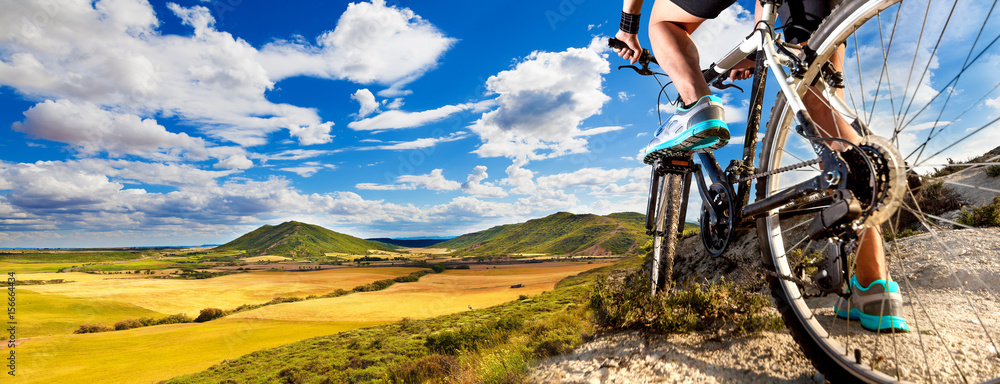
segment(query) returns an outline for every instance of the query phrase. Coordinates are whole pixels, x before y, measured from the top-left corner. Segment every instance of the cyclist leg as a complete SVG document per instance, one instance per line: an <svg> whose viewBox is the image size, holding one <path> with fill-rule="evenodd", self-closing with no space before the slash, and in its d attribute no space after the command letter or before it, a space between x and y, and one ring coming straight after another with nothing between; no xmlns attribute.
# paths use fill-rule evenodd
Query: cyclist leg
<svg viewBox="0 0 1000 384"><path fill-rule="evenodd" d="M649 36L654 56L661 58L660 66L670 78L679 93L683 103L688 106L704 96L712 94L702 74L699 63L700 59L698 50L690 35L707 19L690 14L672 1L661 0L655 2L650 18L649 31Z"/></svg>
<svg viewBox="0 0 1000 384"><path fill-rule="evenodd" d="M835 307L838 316L861 320L864 327L870 329L887 329L908 330L908 326L902 316L902 300L896 283L889 280L885 257L883 239L878 227L869 227L860 230L856 255L854 275L849 283L852 293L852 303L839 299ZM792 25L785 28L787 41L794 43L803 43L816 28L821 20L828 15L831 7L827 1L819 0L808 0L797 4L790 2L779 10L779 16ZM803 96L803 101L812 118L820 126L821 136L839 138L858 145L862 138L847 121L833 111L828 101L816 89L812 89ZM843 71L844 48L842 46L829 60L837 71ZM848 145L841 143L831 143L832 148L839 151L847 150ZM838 97L843 97L843 90L837 90Z"/></svg>
<svg viewBox="0 0 1000 384"><path fill-rule="evenodd" d="M712 95L700 69L698 49L689 35L707 19L714 17L731 4L730 0L699 1L689 0L659 0L654 4L650 19L649 34L654 54L660 58L660 66L672 80L684 105L678 107L669 120L663 123L645 150L644 162L652 163L656 158L690 152L709 152L726 145L731 137L724 116L724 108L720 99Z"/></svg>

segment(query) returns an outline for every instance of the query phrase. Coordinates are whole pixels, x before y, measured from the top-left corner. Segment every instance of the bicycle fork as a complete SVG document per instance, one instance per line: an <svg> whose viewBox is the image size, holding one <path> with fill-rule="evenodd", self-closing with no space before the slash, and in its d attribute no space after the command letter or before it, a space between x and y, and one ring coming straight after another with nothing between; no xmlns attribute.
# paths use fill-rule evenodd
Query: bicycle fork
<svg viewBox="0 0 1000 384"><path fill-rule="evenodd" d="M703 201L701 213L702 240L707 251L714 256L720 255L727 245L732 233L735 211L732 206L732 186L725 183L725 176L712 153L699 153L702 164L695 163L691 156L661 159L654 163L652 170L646 222L647 234L654 236L654 249L651 272L652 286L652 293L670 286L676 245L676 237L683 232L686 219L687 203L693 178L697 179L698 191ZM702 163L712 183L708 183L704 175ZM719 232L720 225L726 229ZM724 239L717 238L720 233Z"/></svg>

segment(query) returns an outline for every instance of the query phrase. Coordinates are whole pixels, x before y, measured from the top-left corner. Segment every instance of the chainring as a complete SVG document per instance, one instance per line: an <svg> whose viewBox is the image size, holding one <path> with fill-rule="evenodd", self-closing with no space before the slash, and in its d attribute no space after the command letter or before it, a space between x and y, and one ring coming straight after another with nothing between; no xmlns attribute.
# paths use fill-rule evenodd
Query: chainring
<svg viewBox="0 0 1000 384"><path fill-rule="evenodd" d="M713 184L707 191L710 200L702 204L700 219L701 229L700 233L703 244L706 250L711 256L716 257L724 253L734 235L736 222L734 200L731 190L721 184ZM713 209L718 219L716 223L711 223L708 209Z"/></svg>

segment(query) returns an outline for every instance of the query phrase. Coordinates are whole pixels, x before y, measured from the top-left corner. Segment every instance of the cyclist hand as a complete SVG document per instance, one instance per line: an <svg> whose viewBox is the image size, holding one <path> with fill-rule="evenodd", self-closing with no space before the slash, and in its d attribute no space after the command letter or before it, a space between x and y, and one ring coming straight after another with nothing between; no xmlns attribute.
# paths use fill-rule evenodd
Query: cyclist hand
<svg viewBox="0 0 1000 384"><path fill-rule="evenodd" d="M730 74L730 81L743 80L751 77L753 74L756 62L748 59L743 59L732 68Z"/></svg>
<svg viewBox="0 0 1000 384"><path fill-rule="evenodd" d="M619 56L630 61L630 64L635 64L641 56L642 50L637 35L624 32L619 30L615 37L619 40L625 42L629 48L616 50Z"/></svg>

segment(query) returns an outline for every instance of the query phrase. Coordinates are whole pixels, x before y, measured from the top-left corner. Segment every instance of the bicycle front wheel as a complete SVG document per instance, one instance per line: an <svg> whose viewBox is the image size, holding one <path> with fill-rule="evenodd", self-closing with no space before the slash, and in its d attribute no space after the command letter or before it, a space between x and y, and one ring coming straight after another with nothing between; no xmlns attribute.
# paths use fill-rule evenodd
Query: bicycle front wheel
<svg viewBox="0 0 1000 384"><path fill-rule="evenodd" d="M654 171L654 177L660 178L658 183L652 183L659 186L660 191L654 191L650 193L658 193L659 197L656 201L654 235L652 258L650 269L650 275L652 282L651 293L655 295L658 291L669 290L672 286L673 267L677 244L678 230L682 219L680 215L682 201L684 175L676 174L660 174Z"/></svg>
<svg viewBox="0 0 1000 384"><path fill-rule="evenodd" d="M822 111L809 110L823 132L837 132L833 124L858 127L865 134L885 137L888 152L896 151L911 173L892 173L891 178L906 178L895 213L864 222L861 232L874 236L883 247L888 277L898 282L909 332L869 331L857 321L838 317L835 308L836 294L824 294L805 282L817 272L814 263L833 240L811 241L806 231L816 212L824 207L824 196L815 196L775 209L757 221L765 264L773 265L778 276L770 277L771 292L790 332L820 372L830 381L1000 383L1000 230L982 227L1000 225L1000 177L1000 165L988 164L1000 160L1000 70L1000 9L994 9L995 2L907 0L847 0L828 17L809 41L822 63L830 59L843 69L843 89L830 100L808 86L820 76L817 70L808 71L798 92L824 101L829 120L821 121ZM816 158L811 142L795 132L793 115L779 94L768 123L760 161L761 173L795 165L803 166L757 180L757 199L763 199L820 174L819 164L803 165ZM857 269L856 255L848 255L847 262L851 271ZM851 113L838 113L831 105L838 103Z"/></svg>

